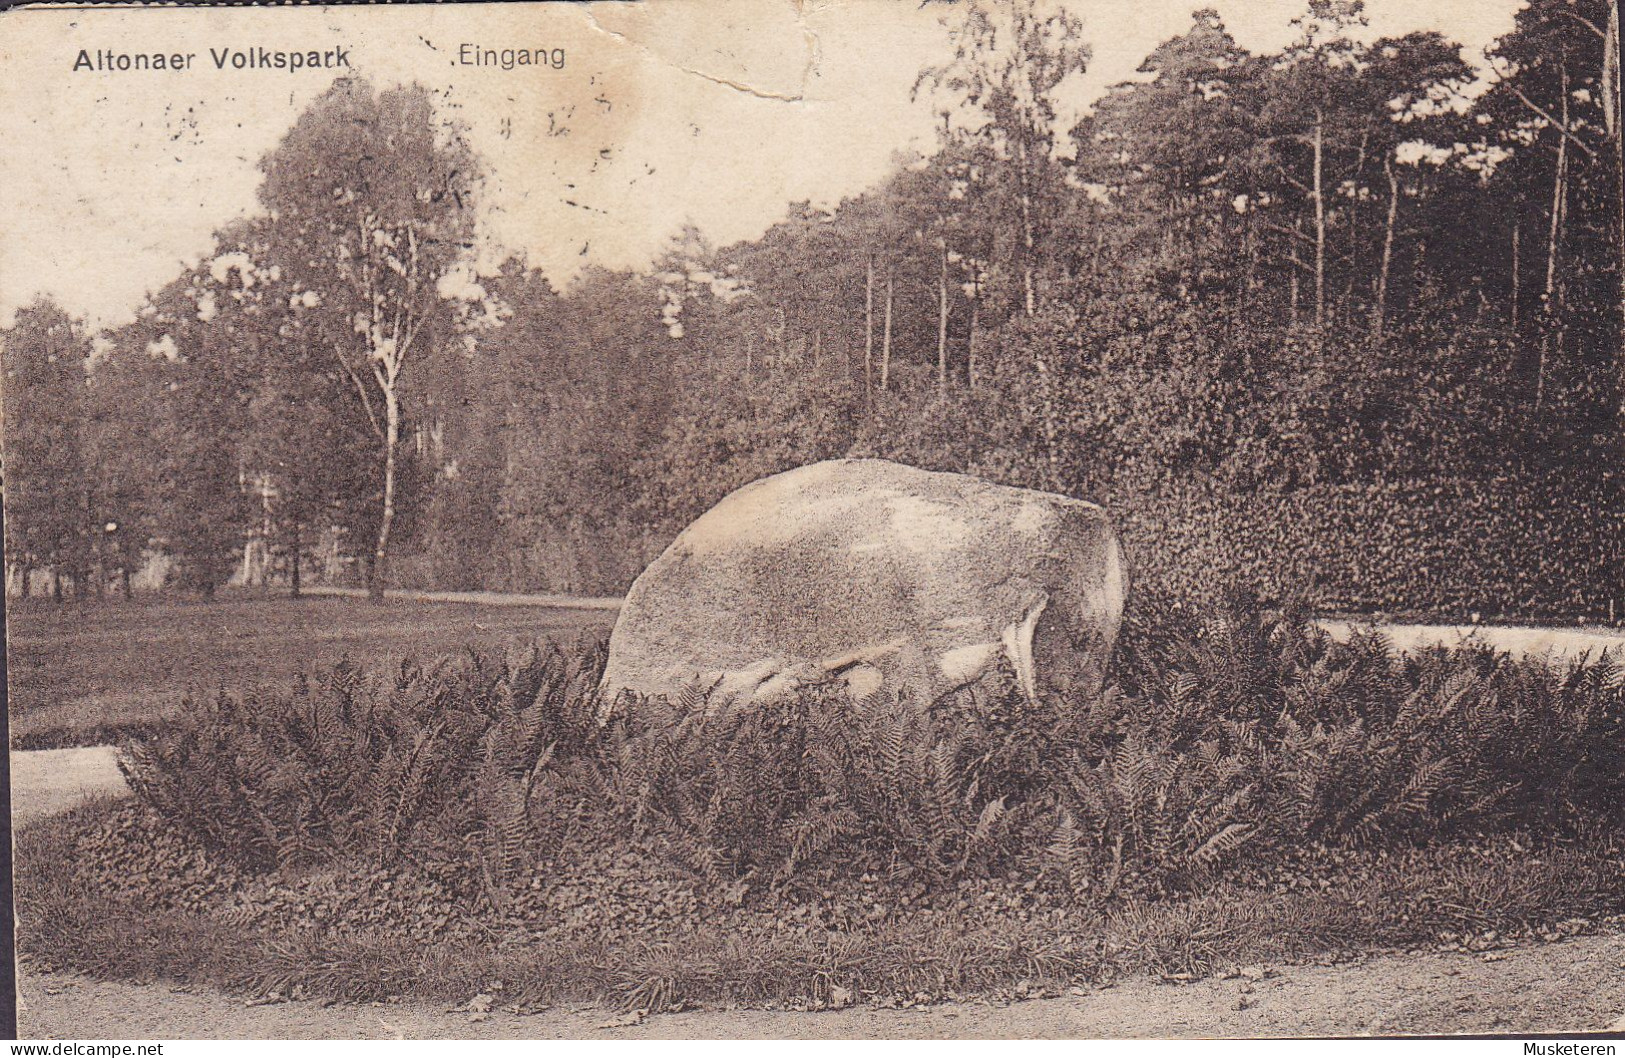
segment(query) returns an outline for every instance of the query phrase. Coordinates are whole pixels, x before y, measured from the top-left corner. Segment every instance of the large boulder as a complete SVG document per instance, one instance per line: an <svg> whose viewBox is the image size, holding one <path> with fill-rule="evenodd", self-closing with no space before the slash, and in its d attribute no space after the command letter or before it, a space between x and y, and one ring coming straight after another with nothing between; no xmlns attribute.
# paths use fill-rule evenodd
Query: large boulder
<svg viewBox="0 0 1625 1058"><path fill-rule="evenodd" d="M622 691L672 696L694 686L759 702L813 682L843 679L857 695L885 688L930 698L967 684L1007 657L1029 699L1046 689L1090 694L1099 687L1118 630L1125 593L1125 573L1116 535L1099 506L1060 495L995 485L967 475L931 472L881 460L839 460L809 465L753 482L729 495L691 525L633 582L611 637L603 688L612 696Z"/></svg>

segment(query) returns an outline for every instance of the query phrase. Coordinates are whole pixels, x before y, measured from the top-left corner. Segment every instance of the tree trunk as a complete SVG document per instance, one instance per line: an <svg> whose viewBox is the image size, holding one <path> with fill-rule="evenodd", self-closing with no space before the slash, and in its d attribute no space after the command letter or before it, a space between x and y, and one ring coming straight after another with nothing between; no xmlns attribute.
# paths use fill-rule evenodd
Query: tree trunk
<svg viewBox="0 0 1625 1058"><path fill-rule="evenodd" d="M967 349L967 362L968 384L969 389L973 391L977 388L977 370L978 366L977 347L977 337L979 325L979 295L972 300Z"/></svg>
<svg viewBox="0 0 1625 1058"><path fill-rule="evenodd" d="M1034 270L1034 258L1036 251L1036 241L1032 216L1030 177L1028 170L1028 153L1025 143L1021 142L1018 147L1018 173L1023 245L1022 272L1025 316L1032 317L1036 311L1036 296Z"/></svg>
<svg viewBox="0 0 1625 1058"><path fill-rule="evenodd" d="M1611 129L1616 158L1617 281L1619 286L1619 308L1616 383L1617 388L1616 417L1621 429L1625 429L1625 38L1622 33L1620 9L1617 2L1610 4L1610 14L1605 35L1604 86L1611 89L1612 98L1604 101L1606 113L1612 116Z"/></svg>
<svg viewBox="0 0 1625 1058"><path fill-rule="evenodd" d="M1547 367L1554 330L1559 316L1557 281L1557 260L1562 240L1567 188L1569 110L1568 105L1569 94L1567 69L1565 64L1560 66L1561 80L1561 123L1549 226L1543 308L1546 326L1542 335L1538 362L1534 408L1538 414L1544 403Z"/></svg>
<svg viewBox="0 0 1625 1058"><path fill-rule="evenodd" d="M1515 222L1512 235L1511 256L1511 324L1514 331L1518 328L1520 320L1521 280L1521 256L1520 252L1521 232L1521 222Z"/></svg>
<svg viewBox="0 0 1625 1058"><path fill-rule="evenodd" d="M396 470L396 457L400 427L400 411L398 395L395 385L386 385L384 389L386 418L385 456L383 507L374 558L370 571L368 590L369 597L376 602L384 598L388 547L395 510Z"/></svg>
<svg viewBox="0 0 1625 1058"><path fill-rule="evenodd" d="M891 355L893 310L894 301L893 292L893 279L890 262L888 260L885 279L885 296L882 352L880 374L880 391L887 392L889 385L889 371Z"/></svg>
<svg viewBox="0 0 1625 1058"><path fill-rule="evenodd" d="M864 376L866 405L871 408L873 403L873 365L874 329L874 262L872 253L866 256L866 282L865 329Z"/></svg>
<svg viewBox="0 0 1625 1058"><path fill-rule="evenodd" d="M1558 154L1554 172L1553 195L1550 216L1544 293L1547 311L1553 311L1556 285L1557 257L1562 233L1568 148L1568 135L1559 135ZM1567 128L1567 74L1564 66L1562 82L1564 90L1562 94L1564 130Z"/></svg>
<svg viewBox="0 0 1625 1058"><path fill-rule="evenodd" d="M292 538L290 552L290 593L293 598L300 598L302 593L301 570L301 527L296 524L292 529Z"/></svg>
<svg viewBox="0 0 1625 1058"><path fill-rule="evenodd" d="M1289 302L1290 324L1295 327L1298 325L1300 316L1301 286L1301 267L1294 253L1290 266L1289 283ZM1295 237L1301 237L1301 219L1294 219L1294 233ZM1293 245L1297 246L1296 238Z"/></svg>
<svg viewBox="0 0 1625 1058"><path fill-rule="evenodd" d="M1252 294L1256 287L1256 276L1259 256L1257 235L1253 215L1250 210L1245 216L1244 239L1244 250L1246 266L1238 299L1240 310L1237 317L1237 324L1246 319L1253 302ZM1252 363L1253 343L1249 342L1241 346L1244 350L1244 362L1250 370Z"/></svg>
<svg viewBox="0 0 1625 1058"><path fill-rule="evenodd" d="M1392 159L1388 157L1384 163L1390 194L1376 294L1373 322L1373 336L1380 342L1384 335L1387 298L1400 190L1398 178L1393 168Z"/></svg>
<svg viewBox="0 0 1625 1058"><path fill-rule="evenodd" d="M948 285L948 251L945 242L942 248L939 275L938 368L938 392L945 395L947 384L947 339L949 308Z"/></svg>
<svg viewBox="0 0 1625 1058"><path fill-rule="evenodd" d="M981 293L979 264L972 263L972 274L971 315L969 325L967 356L968 387L974 392L978 381L978 351L977 340L979 329L979 314Z"/></svg>
<svg viewBox="0 0 1625 1058"><path fill-rule="evenodd" d="M1315 323L1318 330L1325 327L1325 268L1326 244L1326 215L1323 189L1324 119L1322 112L1316 108L1313 143L1314 153L1313 190L1312 194L1315 210L1315 231L1316 239L1315 262Z"/></svg>

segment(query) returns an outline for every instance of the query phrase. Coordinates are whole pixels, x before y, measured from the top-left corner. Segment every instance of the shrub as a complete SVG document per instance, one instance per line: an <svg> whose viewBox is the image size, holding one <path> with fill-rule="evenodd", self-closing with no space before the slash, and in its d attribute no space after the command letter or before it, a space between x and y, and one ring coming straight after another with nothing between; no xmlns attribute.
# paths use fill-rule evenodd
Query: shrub
<svg viewBox="0 0 1625 1058"><path fill-rule="evenodd" d="M1484 646L1440 647L1400 655L1376 632L1359 633L1343 644L1309 622L1303 603L1270 612L1233 597L1215 615L1160 618L1183 626L1179 634L1167 635L1141 617L1131 619L1118 665L1124 684L1140 692L1127 699L1137 711L1125 719L1130 728L1156 732L1174 749L1195 748L1200 758L1241 750L1249 753L1248 778L1259 783L1267 814L1259 823L1285 840L1377 842L1397 836L1434 835L1454 829L1570 828L1594 820L1616 825L1609 808L1625 793L1625 668L1612 658L1555 663L1536 658L1518 660Z"/></svg>
<svg viewBox="0 0 1625 1058"><path fill-rule="evenodd" d="M1461 620L1473 615L1605 619L1625 618L1625 509L1618 482L1609 473L1450 479L1382 485L1320 485L1288 492L1218 493L1192 487L1162 496L1126 496L1111 505L1127 543L1136 584L1185 595L1200 594L1215 578L1254 585L1266 596L1279 599L1310 583L1322 609L1368 613L1418 613Z"/></svg>
<svg viewBox="0 0 1625 1058"><path fill-rule="evenodd" d="M300 678L288 693L252 692L187 703L175 721L146 739L129 743L123 768L132 789L168 820L193 833L204 847L249 870L308 867L356 852L385 863L443 853L477 832L511 856L514 817L525 802L539 762L594 737L593 692L605 657L601 648L570 655L551 648L513 665L473 652L425 667L406 661L387 678L341 662L316 684Z"/></svg>
<svg viewBox="0 0 1625 1058"><path fill-rule="evenodd" d="M890 697L852 701L828 687L761 708L687 692L676 701L639 700L601 724L595 690L604 653L540 652L511 663L474 654L377 678L347 665L287 693L224 697L188 709L174 725L131 747L127 773L136 792L212 854L245 871L300 870L348 858L387 867L405 862L503 907L527 864L619 846L656 851L723 890L808 885L873 871L926 888L1009 871L1095 902L1124 889L1166 892L1238 867L1282 861L1309 846L1382 847L1457 833L1616 828L1625 786L1625 672L1608 660L1559 665L1469 647L1400 656L1372 633L1339 644L1307 621L1303 606L1270 611L1234 598L1209 612L1140 606L1124 634L1113 687L1092 700L1023 701L1008 675L933 703Z"/></svg>

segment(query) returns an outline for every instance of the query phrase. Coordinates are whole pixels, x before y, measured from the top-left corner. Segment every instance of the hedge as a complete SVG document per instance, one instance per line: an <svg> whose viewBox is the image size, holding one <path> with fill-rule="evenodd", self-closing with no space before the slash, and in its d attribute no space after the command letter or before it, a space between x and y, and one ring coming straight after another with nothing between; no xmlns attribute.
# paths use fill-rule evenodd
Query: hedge
<svg viewBox="0 0 1625 1058"><path fill-rule="evenodd" d="M1591 475L1420 480L1382 485L1319 486L1290 492L1238 496L1194 489L1112 503L1136 585L1182 595L1203 595L1222 582L1244 585L1266 597L1283 598L1308 588L1317 607L1336 612L1403 614L1457 620L1509 618L1618 621L1625 618L1625 514L1617 473L1604 471Z"/></svg>

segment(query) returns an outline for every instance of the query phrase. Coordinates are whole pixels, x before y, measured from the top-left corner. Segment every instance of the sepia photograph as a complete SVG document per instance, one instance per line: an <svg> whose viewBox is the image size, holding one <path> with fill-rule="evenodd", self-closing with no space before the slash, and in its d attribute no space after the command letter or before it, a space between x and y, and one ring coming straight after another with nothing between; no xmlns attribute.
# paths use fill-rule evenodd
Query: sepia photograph
<svg viewBox="0 0 1625 1058"><path fill-rule="evenodd" d="M0 12L0 431L16 1032L22 1040L904 1039L1625 1038L1625 146L1619 11L1613 0L539 0L511 3L270 7L24 5Z"/></svg>

